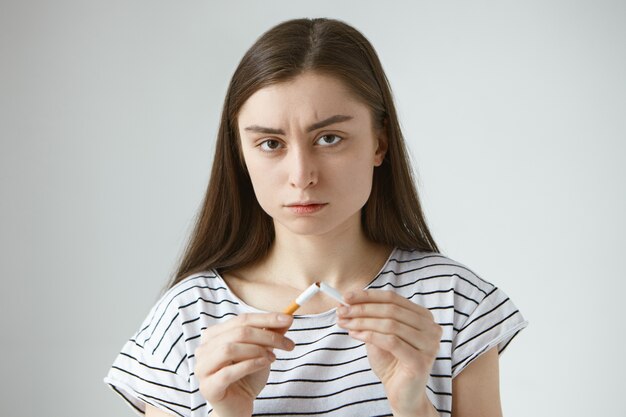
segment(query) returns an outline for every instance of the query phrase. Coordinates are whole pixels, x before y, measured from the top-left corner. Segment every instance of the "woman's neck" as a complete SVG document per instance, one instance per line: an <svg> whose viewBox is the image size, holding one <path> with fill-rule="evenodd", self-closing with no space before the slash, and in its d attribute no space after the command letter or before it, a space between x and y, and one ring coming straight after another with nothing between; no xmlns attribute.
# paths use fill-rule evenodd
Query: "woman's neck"
<svg viewBox="0 0 626 417"><path fill-rule="evenodd" d="M367 239L359 223L358 227L347 228L325 235L313 236L309 235L305 236L295 234L283 229L280 225L276 225L276 239L268 255L258 266L265 280L274 284L287 285L300 290L305 288L317 281L323 281L343 292L352 289L362 288L370 282L383 266L391 251L391 247L375 243Z"/></svg>

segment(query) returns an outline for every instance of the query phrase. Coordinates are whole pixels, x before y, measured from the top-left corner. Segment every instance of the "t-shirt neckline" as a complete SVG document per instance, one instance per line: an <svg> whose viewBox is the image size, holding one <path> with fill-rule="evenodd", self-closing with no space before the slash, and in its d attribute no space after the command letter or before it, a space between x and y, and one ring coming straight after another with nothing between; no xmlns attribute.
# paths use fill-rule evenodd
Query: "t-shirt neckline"
<svg viewBox="0 0 626 417"><path fill-rule="evenodd" d="M270 313L270 311L260 309L250 305L237 296L221 275L216 269L211 269L215 276L225 288L231 298L237 301L242 309L252 313ZM374 277L363 289L366 290L372 286L376 282L387 267L390 261L398 249L397 247L394 247L378 272ZM320 313L312 314L294 314L294 317L299 318L320 318L331 315L335 316L336 307Z"/></svg>

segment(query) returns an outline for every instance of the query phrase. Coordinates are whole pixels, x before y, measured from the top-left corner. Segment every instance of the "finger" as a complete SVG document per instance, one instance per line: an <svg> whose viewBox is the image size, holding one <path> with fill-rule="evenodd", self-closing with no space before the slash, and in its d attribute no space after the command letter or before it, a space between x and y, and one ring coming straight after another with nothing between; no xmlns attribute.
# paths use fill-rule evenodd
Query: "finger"
<svg viewBox="0 0 626 417"><path fill-rule="evenodd" d="M367 330L365 331L349 331L350 336L356 339L375 346L383 350L388 352L397 358L399 362L414 369L422 369L416 368L424 363L425 358L431 359L436 356L437 350L421 351L427 356L421 355L416 355L416 350L405 341L395 335L384 334Z"/></svg>
<svg viewBox="0 0 626 417"><path fill-rule="evenodd" d="M430 352L434 349L438 350L441 334L434 328L428 331L422 331L392 319L364 318L356 318L352 319L343 319L337 323L343 328L354 331L369 331L385 335L395 336L410 345L415 349L423 351Z"/></svg>
<svg viewBox="0 0 626 417"><path fill-rule="evenodd" d="M392 319L419 330L429 330L435 323L433 320L418 313L414 310L407 309L397 304L389 303L363 303L347 306L340 306L337 310L338 319L365 317Z"/></svg>
<svg viewBox="0 0 626 417"><path fill-rule="evenodd" d="M221 400L230 385L249 375L269 366L271 362L267 357L258 357L260 358L249 359L226 367L217 372L209 377L202 380L201 391L209 402L217 402Z"/></svg>
<svg viewBox="0 0 626 417"><path fill-rule="evenodd" d="M396 304L404 308L415 312L426 317L433 319L433 316L429 309L419 305L392 291L386 290L361 290L347 293L344 298L349 305L364 303L387 303Z"/></svg>
<svg viewBox="0 0 626 417"><path fill-rule="evenodd" d="M204 343L208 340L213 340L223 334L235 328L245 326L258 328L275 329L284 333L289 328L293 321L293 316L280 313L246 313L235 317L222 323L206 328L201 334L201 343Z"/></svg>
<svg viewBox="0 0 626 417"><path fill-rule="evenodd" d="M236 327L217 335L212 340L206 335L206 342L200 346L210 351L214 350L220 346L236 343L248 344L260 346L270 349L292 350L295 346L294 342L277 331L266 329L261 329L253 327Z"/></svg>
<svg viewBox="0 0 626 417"><path fill-rule="evenodd" d="M202 359L197 362L197 371L202 375L210 375L229 365L256 358L267 357L273 362L276 357L271 351L264 347L249 344L233 343L221 345L206 356L206 360Z"/></svg>

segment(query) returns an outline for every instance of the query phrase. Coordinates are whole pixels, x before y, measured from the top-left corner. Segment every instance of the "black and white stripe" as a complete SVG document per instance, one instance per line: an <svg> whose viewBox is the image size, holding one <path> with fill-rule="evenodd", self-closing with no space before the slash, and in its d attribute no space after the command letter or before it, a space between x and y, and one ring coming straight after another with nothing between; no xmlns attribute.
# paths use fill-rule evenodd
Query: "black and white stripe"
<svg viewBox="0 0 626 417"><path fill-rule="evenodd" d="M123 347L105 379L106 383L142 415L146 402L175 416L205 416L212 410L200 393L193 371L195 362L194 353L203 329L242 313L259 311L238 299L215 271L190 276L170 289L151 310L140 329ZM429 378L427 394L441 415L450 415L452 399L452 379L481 354L495 346L501 353L527 323L510 299L498 288L479 277L463 265L440 254L395 249L383 268L367 288L394 291L412 301L430 309L436 320L444 329L439 352ZM322 314L297 316L287 335L297 344L292 352L276 351L277 359L273 364L268 383L255 402L254 416L326 416L335 415L390 416L391 412L381 383L370 369L364 344L349 337L346 331L336 325L335 311L331 310Z"/></svg>

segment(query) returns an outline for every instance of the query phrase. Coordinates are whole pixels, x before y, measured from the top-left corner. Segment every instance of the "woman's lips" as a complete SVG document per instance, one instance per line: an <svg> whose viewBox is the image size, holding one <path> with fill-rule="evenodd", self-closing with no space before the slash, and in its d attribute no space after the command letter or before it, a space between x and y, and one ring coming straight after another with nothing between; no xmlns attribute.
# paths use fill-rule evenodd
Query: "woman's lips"
<svg viewBox="0 0 626 417"><path fill-rule="evenodd" d="M328 204L324 203L322 204L314 204L292 205L286 206L290 211L296 214L311 214L320 211Z"/></svg>

